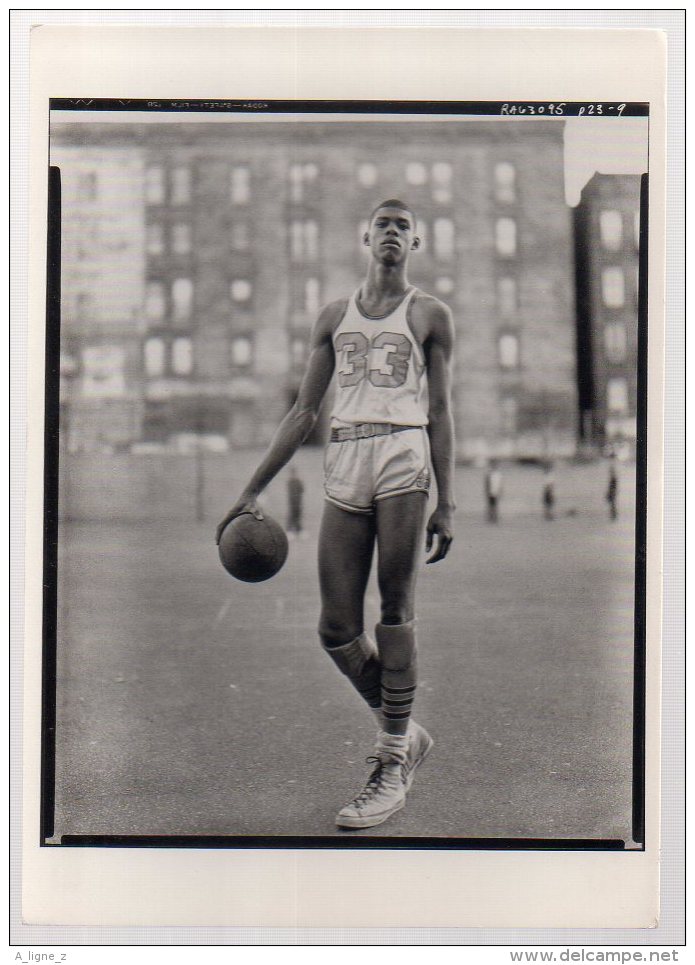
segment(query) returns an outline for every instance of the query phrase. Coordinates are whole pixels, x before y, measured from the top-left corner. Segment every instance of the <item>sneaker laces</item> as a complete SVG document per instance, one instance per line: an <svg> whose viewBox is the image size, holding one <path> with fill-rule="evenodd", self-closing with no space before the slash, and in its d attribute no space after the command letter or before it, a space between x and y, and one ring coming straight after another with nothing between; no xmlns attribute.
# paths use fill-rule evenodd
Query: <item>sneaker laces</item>
<svg viewBox="0 0 695 965"><path fill-rule="evenodd" d="M364 787L352 801L351 805L357 809L359 809L369 804L382 785L382 780L384 767L393 762L383 760L380 756L371 756L366 759L366 763L375 765Z"/></svg>

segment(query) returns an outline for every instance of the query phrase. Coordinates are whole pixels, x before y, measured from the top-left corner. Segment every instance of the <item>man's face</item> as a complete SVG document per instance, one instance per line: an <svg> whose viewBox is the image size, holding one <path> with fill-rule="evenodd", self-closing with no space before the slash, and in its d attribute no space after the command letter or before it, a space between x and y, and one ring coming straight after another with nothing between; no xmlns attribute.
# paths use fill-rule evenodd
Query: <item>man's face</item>
<svg viewBox="0 0 695 965"><path fill-rule="evenodd" d="M419 239L415 232L415 218L409 211L395 207L384 207L377 210L372 219L369 231L365 235L365 243L371 247L373 257L378 261L386 265L395 265L406 261L410 251L416 249L419 245Z"/></svg>

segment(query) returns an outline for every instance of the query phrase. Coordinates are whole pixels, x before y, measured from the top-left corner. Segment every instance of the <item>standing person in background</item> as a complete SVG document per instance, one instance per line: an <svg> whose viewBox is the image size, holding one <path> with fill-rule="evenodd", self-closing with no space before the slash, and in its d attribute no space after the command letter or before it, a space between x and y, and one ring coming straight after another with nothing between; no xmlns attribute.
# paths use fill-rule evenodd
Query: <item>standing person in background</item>
<svg viewBox="0 0 695 965"><path fill-rule="evenodd" d="M242 513L260 514L256 499L297 450L315 424L319 408L335 370L337 377L330 438L325 457L325 504L319 539L319 577L322 607L318 630L322 647L376 715L379 727L371 774L363 790L337 814L336 824L347 829L377 826L403 807L416 769L434 744L426 730L410 719L417 682L417 651L415 621L415 591L432 469L437 483L437 504L426 525L427 564L445 559L453 538L454 490L454 452L450 378L454 331L450 309L439 300L409 284L406 271L410 254L419 248L415 214L407 204L392 198L374 208L363 240L370 253L366 277L353 295L328 304L321 312L312 334L307 368L295 404L280 425L266 455L238 499L217 527L217 542L229 520ZM364 601L375 549L382 614L373 641L364 628ZM317 703L322 695L306 694Z"/></svg>
<svg viewBox="0 0 695 965"><path fill-rule="evenodd" d="M544 511L544 518L549 521L554 520L555 492L555 481L553 467L553 463L549 461L545 463L544 469L543 488L542 499Z"/></svg>
<svg viewBox="0 0 695 965"><path fill-rule="evenodd" d="M488 466L485 477L485 491L487 510L487 521L493 523L498 523L498 506L502 491L502 474L498 467L496 460L491 460Z"/></svg>
<svg viewBox="0 0 695 965"><path fill-rule="evenodd" d="M290 466L289 475L287 486L288 508L288 517L287 528L288 534L296 534L298 537L302 531L303 503L304 485L297 472L296 467Z"/></svg>
<svg viewBox="0 0 695 965"><path fill-rule="evenodd" d="M609 516L612 521L617 520L618 516L618 507L617 503L618 495L618 479L616 461L616 455L613 451L610 456L609 469L609 474L608 487L606 495L606 499L609 505Z"/></svg>

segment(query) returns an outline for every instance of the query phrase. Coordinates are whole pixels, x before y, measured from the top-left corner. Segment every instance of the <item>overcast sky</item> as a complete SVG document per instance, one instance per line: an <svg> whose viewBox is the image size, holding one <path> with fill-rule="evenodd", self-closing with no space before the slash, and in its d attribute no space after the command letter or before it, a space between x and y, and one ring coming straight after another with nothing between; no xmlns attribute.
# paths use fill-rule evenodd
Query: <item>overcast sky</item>
<svg viewBox="0 0 695 965"><path fill-rule="evenodd" d="M567 203L574 206L579 202L581 190L595 172L607 174L641 174L647 172L648 130L648 117L628 118L582 118L567 118L565 129L565 190Z"/></svg>

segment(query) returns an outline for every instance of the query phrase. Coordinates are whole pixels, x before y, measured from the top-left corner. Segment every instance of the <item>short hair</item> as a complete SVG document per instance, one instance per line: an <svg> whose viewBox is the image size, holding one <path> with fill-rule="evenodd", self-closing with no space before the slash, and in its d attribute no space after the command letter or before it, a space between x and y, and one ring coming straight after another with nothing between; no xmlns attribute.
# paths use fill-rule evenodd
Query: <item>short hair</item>
<svg viewBox="0 0 695 965"><path fill-rule="evenodd" d="M370 225L377 212L383 208L397 208L408 212L412 216L414 224L417 221L416 214L410 205L398 199L387 199L376 206L371 213L369 220Z"/></svg>

